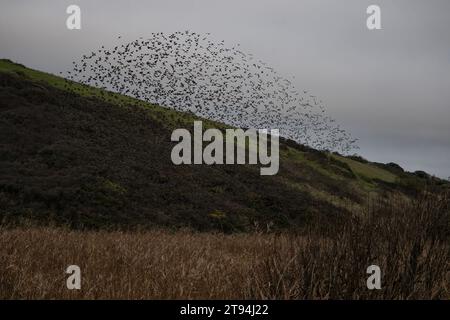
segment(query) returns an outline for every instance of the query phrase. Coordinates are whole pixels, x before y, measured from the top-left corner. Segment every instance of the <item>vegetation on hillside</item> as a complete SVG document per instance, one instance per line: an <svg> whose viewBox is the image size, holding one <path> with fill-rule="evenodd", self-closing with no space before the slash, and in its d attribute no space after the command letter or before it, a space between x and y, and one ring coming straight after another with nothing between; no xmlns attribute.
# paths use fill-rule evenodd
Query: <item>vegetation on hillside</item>
<svg viewBox="0 0 450 320"><path fill-rule="evenodd" d="M6 60L0 60L0 130L2 137L0 160L0 217L4 223L19 224L23 221L34 221L39 224L55 223L76 228L152 228L159 226L174 228L188 227L199 230L218 230L227 232L251 230L255 224L272 225L274 229L299 228L317 214L333 221L346 212L358 211L377 195L401 194L412 198L426 186L438 187L443 181L401 171L391 165L382 165L353 159L336 154L330 157L326 154L285 139L281 141L279 174L272 177L261 177L257 166L229 166L225 165L205 166L176 166L171 163L170 152L173 144L170 140L172 128L183 127L192 130L193 115L174 111L130 98L74 83L52 75L32 70ZM207 126L225 128L222 124L207 122Z"/></svg>

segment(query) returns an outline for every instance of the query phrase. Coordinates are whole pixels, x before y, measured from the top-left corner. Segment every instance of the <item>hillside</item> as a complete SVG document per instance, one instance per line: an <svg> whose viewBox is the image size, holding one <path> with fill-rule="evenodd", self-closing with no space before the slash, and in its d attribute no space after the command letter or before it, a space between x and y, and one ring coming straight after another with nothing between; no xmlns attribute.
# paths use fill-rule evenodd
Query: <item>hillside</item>
<svg viewBox="0 0 450 320"><path fill-rule="evenodd" d="M164 226L173 228L188 227L199 230L246 231L258 226L271 225L275 228L299 227L314 216L334 219L350 212L363 212L371 198L393 195L411 197L428 185L438 186L446 183L422 173L407 173L395 164L376 164L357 158L334 154L330 156L291 141L281 140L280 169L277 176L260 176L258 166L196 165L174 166L169 155L174 144L170 140L172 129L184 127L191 130L195 115L177 112L128 97L70 82L59 77L30 69L7 60L0 60L0 203L0 217L4 223L18 223L28 221L69 225L74 228L145 228ZM208 127L226 128L223 124L207 122Z"/></svg>

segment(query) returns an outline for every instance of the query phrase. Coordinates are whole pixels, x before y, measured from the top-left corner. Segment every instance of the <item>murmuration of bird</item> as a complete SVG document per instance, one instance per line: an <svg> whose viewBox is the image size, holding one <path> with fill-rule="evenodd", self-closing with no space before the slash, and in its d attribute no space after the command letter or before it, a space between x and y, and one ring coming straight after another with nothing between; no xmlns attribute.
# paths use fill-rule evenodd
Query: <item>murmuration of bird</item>
<svg viewBox="0 0 450 320"><path fill-rule="evenodd" d="M240 46L226 47L224 41L213 41L209 33L204 35L189 31L170 33L152 33L148 39L140 38L133 41L119 44L110 48L103 46L73 62L73 68L65 74L66 78L80 83L133 97L137 99L183 112L190 112L200 117L224 123L233 127L263 129L279 129L280 136L319 150L333 151L348 154L352 150L357 148L357 141L333 119L327 114L322 101L305 90L299 91L287 78L282 76L266 63L240 50Z"/></svg>

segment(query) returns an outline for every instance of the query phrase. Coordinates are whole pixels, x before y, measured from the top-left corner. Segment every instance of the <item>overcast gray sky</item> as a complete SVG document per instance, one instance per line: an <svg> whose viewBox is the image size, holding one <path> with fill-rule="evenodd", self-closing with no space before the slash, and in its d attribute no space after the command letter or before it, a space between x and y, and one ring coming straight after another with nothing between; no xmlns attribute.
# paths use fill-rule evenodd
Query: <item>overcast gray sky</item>
<svg viewBox="0 0 450 320"><path fill-rule="evenodd" d="M68 1L64 0L0 0L0 57L10 59L36 69L54 73L70 69L72 61L102 45L108 46L116 43L118 34L127 40L150 36L151 32L171 32L189 30L201 33L210 32L213 39L225 41L230 47L239 43L242 51L249 53L273 66L279 73L287 77L294 76L298 90L308 90L322 99L329 113L354 136L360 139L360 154L373 161L396 162L408 170L424 170L442 177L450 177L450 1L446 0L288 0L135 0L131 1L99 0ZM382 30L369 31L366 26L366 7L374 3L381 7ZM82 30L71 30L66 29L66 7L74 3L81 7Z"/></svg>

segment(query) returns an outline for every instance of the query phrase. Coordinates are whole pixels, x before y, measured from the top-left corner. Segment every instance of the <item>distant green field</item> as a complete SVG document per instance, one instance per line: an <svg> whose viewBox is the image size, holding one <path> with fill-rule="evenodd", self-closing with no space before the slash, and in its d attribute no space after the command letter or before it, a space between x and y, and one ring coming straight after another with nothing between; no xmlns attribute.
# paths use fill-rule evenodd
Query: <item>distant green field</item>
<svg viewBox="0 0 450 320"><path fill-rule="evenodd" d="M390 183L395 183L397 179L397 176L390 172L369 163L362 163L342 156L334 155L333 156L335 159L343 162L349 165L353 172L359 177L365 180L372 180L376 179Z"/></svg>

